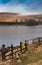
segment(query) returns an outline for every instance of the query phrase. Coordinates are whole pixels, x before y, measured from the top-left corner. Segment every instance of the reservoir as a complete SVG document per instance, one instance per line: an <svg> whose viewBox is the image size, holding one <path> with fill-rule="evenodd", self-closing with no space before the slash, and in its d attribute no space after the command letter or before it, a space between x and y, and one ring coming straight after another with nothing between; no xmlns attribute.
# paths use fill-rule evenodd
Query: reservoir
<svg viewBox="0 0 42 65"><path fill-rule="evenodd" d="M38 37L42 37L42 25L32 26L24 26L18 25L20 26L16 25L11 25L7 26L9 25L2 26L4 25L0 25L0 48L2 45L3 44L7 45L5 46L10 46L12 43L15 47L15 45L19 45L21 40L22 41L23 41L36 38Z"/></svg>

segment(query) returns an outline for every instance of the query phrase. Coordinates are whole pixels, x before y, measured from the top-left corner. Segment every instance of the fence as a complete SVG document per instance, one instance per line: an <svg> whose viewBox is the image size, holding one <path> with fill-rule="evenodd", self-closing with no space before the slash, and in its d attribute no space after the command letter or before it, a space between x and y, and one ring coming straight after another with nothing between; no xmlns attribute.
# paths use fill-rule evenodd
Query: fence
<svg viewBox="0 0 42 65"><path fill-rule="evenodd" d="M25 41L28 45L28 41L32 40L35 45L36 43L36 41L39 45L42 41L42 37L38 37L38 38L31 39L29 40L25 40Z"/></svg>
<svg viewBox="0 0 42 65"><path fill-rule="evenodd" d="M27 51L28 42L31 40L32 40L34 45L36 45L34 44L38 45L42 44L41 41L42 43L42 37L37 38L28 40L25 40L24 44L25 42L25 46L24 50L22 49L21 44L23 42L20 42L20 46L13 47L13 44L11 44L11 46L6 48L5 45L2 45L1 52L2 56L2 60L4 60L13 59L15 55L17 52L20 53L23 51ZM24 47L24 46L23 45L23 47Z"/></svg>
<svg viewBox="0 0 42 65"><path fill-rule="evenodd" d="M13 58L15 53L19 52L20 50L19 46L17 47L18 46L14 47L13 46L12 44L11 47L9 47L5 48L5 45L2 45L1 51L2 55L2 60L14 59Z"/></svg>

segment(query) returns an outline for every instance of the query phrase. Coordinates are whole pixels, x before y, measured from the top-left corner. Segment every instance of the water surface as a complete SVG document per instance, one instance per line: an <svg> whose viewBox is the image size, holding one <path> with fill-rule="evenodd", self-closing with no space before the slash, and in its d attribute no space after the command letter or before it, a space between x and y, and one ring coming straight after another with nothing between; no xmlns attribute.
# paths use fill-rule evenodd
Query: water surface
<svg viewBox="0 0 42 65"><path fill-rule="evenodd" d="M3 44L7 45L6 46L10 45L9 46L12 44L14 44L14 46L19 44L21 40L22 41L32 39L38 37L42 37L42 25L34 26L16 26L12 25L14 26L0 26L0 48L2 45Z"/></svg>

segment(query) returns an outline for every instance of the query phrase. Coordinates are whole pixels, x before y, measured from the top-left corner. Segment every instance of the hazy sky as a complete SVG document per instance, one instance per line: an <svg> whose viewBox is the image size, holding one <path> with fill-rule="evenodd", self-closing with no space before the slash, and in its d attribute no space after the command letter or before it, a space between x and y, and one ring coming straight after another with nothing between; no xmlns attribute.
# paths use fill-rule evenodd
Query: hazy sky
<svg viewBox="0 0 42 65"><path fill-rule="evenodd" d="M10 12L19 13L23 15L28 14L42 14L42 0L0 0L0 12Z"/></svg>

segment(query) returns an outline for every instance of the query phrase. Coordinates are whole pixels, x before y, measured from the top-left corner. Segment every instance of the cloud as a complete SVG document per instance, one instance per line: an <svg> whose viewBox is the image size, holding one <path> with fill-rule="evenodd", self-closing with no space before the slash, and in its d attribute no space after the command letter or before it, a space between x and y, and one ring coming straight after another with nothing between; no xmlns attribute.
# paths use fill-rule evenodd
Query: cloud
<svg viewBox="0 0 42 65"><path fill-rule="evenodd" d="M9 12L16 13L20 13L22 15L26 15L29 14L27 15L32 14L36 14L40 12L36 11L36 12L33 11L28 7L27 6L18 4L19 5L12 5L6 4L8 5L1 5L0 8L0 12Z"/></svg>
<svg viewBox="0 0 42 65"><path fill-rule="evenodd" d="M0 12L11 12L24 14L28 11L26 9L27 7L19 4L17 5L12 5L6 4L8 5L0 5Z"/></svg>
<svg viewBox="0 0 42 65"><path fill-rule="evenodd" d="M42 6L41 2L38 1L40 0L35 1L37 0L33 1L35 0L22 0L24 1L18 0L9 0L11 1L5 4L1 4L0 7L0 12L9 12L16 13L20 13L21 15L34 14L42 13ZM1 1L2 0L0 0L0 1Z"/></svg>

